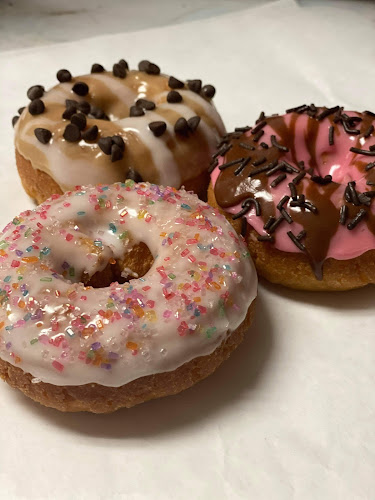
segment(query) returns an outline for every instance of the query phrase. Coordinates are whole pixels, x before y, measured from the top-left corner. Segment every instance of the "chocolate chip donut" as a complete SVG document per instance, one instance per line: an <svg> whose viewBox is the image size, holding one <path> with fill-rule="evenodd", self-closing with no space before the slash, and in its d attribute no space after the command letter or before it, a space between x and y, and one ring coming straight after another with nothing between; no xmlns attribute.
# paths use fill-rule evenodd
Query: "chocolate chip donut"
<svg viewBox="0 0 375 500"><path fill-rule="evenodd" d="M42 85L34 85L28 91L29 105L19 109L20 116L14 116L16 159L20 178L27 193L39 203L55 193L61 193L78 185L110 183L130 178L138 182L143 180L158 184L176 187L184 186L202 196L206 195L209 178L206 168L218 140L224 131L223 123L212 102L216 89L211 85L203 85L200 79L181 81L174 77L161 74L158 66L148 61L140 61L138 70L129 70L127 61L121 60L108 72L99 64L93 64L90 75L75 77L66 69L59 70L56 75L60 83L47 92Z"/></svg>

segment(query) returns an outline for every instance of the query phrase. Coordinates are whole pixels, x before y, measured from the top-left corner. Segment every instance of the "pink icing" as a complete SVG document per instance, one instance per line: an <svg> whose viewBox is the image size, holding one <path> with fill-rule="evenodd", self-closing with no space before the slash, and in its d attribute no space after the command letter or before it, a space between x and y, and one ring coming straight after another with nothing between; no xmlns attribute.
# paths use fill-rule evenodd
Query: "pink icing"
<svg viewBox="0 0 375 500"><path fill-rule="evenodd" d="M328 136L331 121L327 118L320 121L315 150L319 172L315 172L323 177L328 174L332 176L333 181L342 184L335 192L331 200L338 208L342 203L346 184L350 181L355 181L357 191L362 192L374 189L367 185L365 176L354 163L360 161L367 164L375 159L351 152L350 147L356 147L367 149L375 143L375 136L367 138L347 134L343 129L335 134L334 145L329 145ZM351 231L344 226L340 225L331 240L326 258L333 258L339 260L345 260L357 257L369 250L375 249L375 236L368 228L366 224L360 224ZM303 160L308 168L310 155L305 142L305 136L310 118L307 114L301 114L297 117L295 129L295 146L296 156L299 161ZM286 252L301 252L288 237L287 230L297 235L303 227L299 224L294 222L279 228L274 234L275 239L274 244L277 249ZM246 215L247 223L261 235L267 234L263 228L264 222L261 217L255 215L254 206ZM273 199L276 205L284 195L291 195L287 182L282 182L272 189ZM263 128L264 134L260 140L270 144L272 134L280 141L280 137L269 123ZM225 157L219 157L217 166L211 174L212 185L214 186L220 173L219 166L226 162ZM238 204L225 210L234 214L240 211L242 205ZM294 165L291 152L283 153L283 159ZM291 121L293 114L286 114L283 118L288 126ZM349 117L360 116L356 111L345 112ZM303 179L300 184L304 189L309 181ZM269 184L277 177L278 173L269 177ZM289 207L289 210L293 218L293 208ZM251 136L250 131L244 135ZM370 210L375 213L373 205Z"/></svg>

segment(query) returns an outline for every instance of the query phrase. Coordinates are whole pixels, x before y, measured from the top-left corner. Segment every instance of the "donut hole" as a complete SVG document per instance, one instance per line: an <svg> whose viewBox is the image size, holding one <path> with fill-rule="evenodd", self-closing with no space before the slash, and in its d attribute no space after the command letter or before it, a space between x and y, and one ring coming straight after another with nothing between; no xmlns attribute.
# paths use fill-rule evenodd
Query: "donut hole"
<svg viewBox="0 0 375 500"><path fill-rule="evenodd" d="M96 273L90 277L87 275L83 275L82 282L85 286L90 286L94 288L103 288L108 287L114 282L122 284L133 279L141 278L143 276L149 271L154 261L152 254L148 246L145 243L141 242L132 247L122 258L115 261L108 262L106 266L103 270Z"/></svg>

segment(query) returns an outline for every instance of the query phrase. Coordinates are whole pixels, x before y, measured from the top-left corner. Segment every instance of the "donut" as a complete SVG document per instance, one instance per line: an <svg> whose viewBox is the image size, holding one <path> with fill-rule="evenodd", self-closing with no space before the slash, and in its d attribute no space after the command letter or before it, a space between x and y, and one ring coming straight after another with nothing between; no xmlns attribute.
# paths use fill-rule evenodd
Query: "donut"
<svg viewBox="0 0 375 500"><path fill-rule="evenodd" d="M128 178L139 182L144 181L178 188L184 185L187 190L192 190L202 197L207 195L209 179L207 167L220 137L225 131L222 121L212 102L216 90L211 84L203 85L200 79L181 81L174 77L161 74L158 66L148 61L140 61L138 70L129 70L127 62L121 59L110 71L105 71L102 65L94 64L89 75L74 77L65 69L57 71L58 84L47 92L42 85L35 85L28 89L27 96L30 100L28 106L19 109L20 116L14 116L12 121L15 128L15 148L17 168L25 191L40 204L53 194L60 194L79 185L120 182Z"/></svg>
<svg viewBox="0 0 375 500"><path fill-rule="evenodd" d="M222 214L186 191L128 180L124 183L77 188L62 195L54 195L45 203L14 218L0 234L0 376L7 382L41 404L63 411L86 411L104 413L182 391L212 373L241 341L252 319L257 287L257 276L246 245Z"/></svg>
<svg viewBox="0 0 375 500"><path fill-rule="evenodd" d="M369 111L360 112L346 111L341 107L317 107L312 104L289 109L284 115L265 116L262 112L254 127L242 127L224 136L210 165L211 181L208 196L209 203L221 209L236 228L245 238L259 274L269 281L297 289L310 290L347 290L361 287L375 282L375 216L373 199L375 195L375 138L374 134L375 114Z"/></svg>

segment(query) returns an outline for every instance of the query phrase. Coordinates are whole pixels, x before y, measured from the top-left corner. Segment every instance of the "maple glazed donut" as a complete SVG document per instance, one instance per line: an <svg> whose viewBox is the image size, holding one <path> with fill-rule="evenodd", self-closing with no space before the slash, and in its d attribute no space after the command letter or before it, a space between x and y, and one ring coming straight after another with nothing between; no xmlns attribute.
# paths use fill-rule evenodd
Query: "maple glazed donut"
<svg viewBox="0 0 375 500"><path fill-rule="evenodd" d="M14 218L0 234L0 377L39 403L65 411L111 412L121 407L129 407L147 400L180 392L212 373L240 342L251 321L257 289L257 276L247 247L222 214L186 191L127 180L110 186L78 188L61 196L55 195L45 203Z"/></svg>
<svg viewBox="0 0 375 500"><path fill-rule="evenodd" d="M14 116L16 160L19 173L25 191L40 204L55 192L59 194L78 185L110 184L130 178L138 182L145 181L194 191L200 196L206 196L209 179L207 165L220 137L224 132L223 123L212 102L216 89L211 85L203 85L199 79L183 82L171 76L161 74L158 66L148 61L140 61L139 70L129 70L126 61L120 60L111 71L105 71L102 65L93 64L90 75L73 77L68 70L58 70L57 77L60 83L47 92L42 85L34 85L28 90L29 106L19 109L20 116Z"/></svg>
<svg viewBox="0 0 375 500"><path fill-rule="evenodd" d="M212 184L209 189L208 200L214 206L218 206L245 237L258 272L270 281L298 289L315 290L344 290L356 288L375 282L375 215L373 199L375 195L375 137L374 132L375 114L371 112L346 112L339 106L328 108L303 105L287 111L285 115L260 116L253 128L248 127L240 128L224 137L210 167Z"/></svg>

